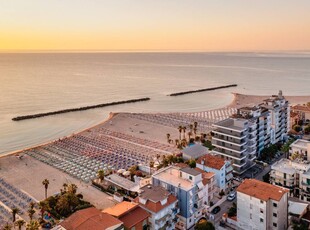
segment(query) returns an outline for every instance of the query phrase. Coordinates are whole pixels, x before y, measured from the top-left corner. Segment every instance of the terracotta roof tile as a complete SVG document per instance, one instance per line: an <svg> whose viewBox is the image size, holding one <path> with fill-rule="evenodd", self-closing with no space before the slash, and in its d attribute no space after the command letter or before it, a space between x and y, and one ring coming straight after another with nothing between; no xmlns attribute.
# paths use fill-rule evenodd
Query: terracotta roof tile
<svg viewBox="0 0 310 230"><path fill-rule="evenodd" d="M205 163L202 165L208 166L206 167L213 168L219 170L225 165L225 161L221 157L209 154L205 154L207 155L200 157L197 161L198 165L199 164Z"/></svg>
<svg viewBox="0 0 310 230"><path fill-rule="evenodd" d="M283 195L289 191L288 189L283 188L279 186L273 185L254 179L245 179L240 185L237 189L237 191L262 200L267 201L270 199L278 201L280 201Z"/></svg>
<svg viewBox="0 0 310 230"><path fill-rule="evenodd" d="M177 201L177 199L174 195L170 194L168 197L167 202L166 204L162 205L160 201L156 202L156 203L149 200L147 200L145 204L140 203L139 201L139 197L135 198L135 202L139 203L140 206L144 207L148 210L152 212L156 213L160 211L171 204Z"/></svg>
<svg viewBox="0 0 310 230"><path fill-rule="evenodd" d="M306 112L310 112L310 107L309 106L299 105L294 105L296 106L292 106L292 108L293 112L294 110Z"/></svg>
<svg viewBox="0 0 310 230"><path fill-rule="evenodd" d="M74 213L59 224L67 230L101 230L105 229L122 224L122 222L109 214L103 213L99 210L93 207L89 208L78 211Z"/></svg>
<svg viewBox="0 0 310 230"><path fill-rule="evenodd" d="M149 218L147 217L150 217L150 214L145 210L138 206L132 210L119 217L119 220L123 222L125 227L129 229L136 225L137 224Z"/></svg>
<svg viewBox="0 0 310 230"><path fill-rule="evenodd" d="M126 201L122 201L124 202L119 203L114 206L105 209L101 212L107 213L118 218L120 216L127 212L128 212L133 209L137 206L137 204L130 202Z"/></svg>

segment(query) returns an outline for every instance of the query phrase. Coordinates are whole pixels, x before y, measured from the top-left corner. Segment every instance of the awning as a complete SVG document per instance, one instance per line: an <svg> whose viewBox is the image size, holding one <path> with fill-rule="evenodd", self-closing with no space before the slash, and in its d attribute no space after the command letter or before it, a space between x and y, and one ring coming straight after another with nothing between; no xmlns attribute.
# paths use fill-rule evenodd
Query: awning
<svg viewBox="0 0 310 230"><path fill-rule="evenodd" d="M230 174L226 175L226 181L228 181L232 179L233 177L232 173L228 173Z"/></svg>
<svg viewBox="0 0 310 230"><path fill-rule="evenodd" d="M204 185L202 185L204 184L200 181L197 185L199 189L202 189Z"/></svg>
<svg viewBox="0 0 310 230"><path fill-rule="evenodd" d="M204 193L202 192L204 191L200 191L199 193L198 191L198 195L199 199L203 198Z"/></svg>

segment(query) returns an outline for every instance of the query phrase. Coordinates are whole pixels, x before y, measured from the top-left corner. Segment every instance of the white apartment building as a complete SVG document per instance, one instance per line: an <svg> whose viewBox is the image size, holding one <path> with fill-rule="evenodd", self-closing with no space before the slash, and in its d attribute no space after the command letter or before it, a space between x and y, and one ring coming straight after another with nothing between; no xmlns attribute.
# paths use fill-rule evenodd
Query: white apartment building
<svg viewBox="0 0 310 230"><path fill-rule="evenodd" d="M298 139L290 145L290 149L289 152L291 156L293 153L297 153L304 156L305 159L307 159L307 161L310 161L310 141L305 140L301 139Z"/></svg>
<svg viewBox="0 0 310 230"><path fill-rule="evenodd" d="M233 169L229 160L225 160L219 156L210 154L206 154L206 155L199 158L196 162L196 167L201 169L206 172L213 172L215 175L216 183L220 190L227 191L225 190L229 189L229 185L233 177Z"/></svg>
<svg viewBox="0 0 310 230"><path fill-rule="evenodd" d="M310 165L308 161L298 160L294 161L286 159L282 159L271 166L270 181L272 184L282 186L290 189L290 195L292 196L299 197L300 200L310 202Z"/></svg>
<svg viewBox="0 0 310 230"><path fill-rule="evenodd" d="M253 179L246 179L237 189L237 221L239 229L250 230L265 230L278 229L280 230L287 229L288 225L288 190L284 188Z"/></svg>
<svg viewBox="0 0 310 230"><path fill-rule="evenodd" d="M141 208L145 209L150 215L149 220L149 228L152 230L164 229L171 230L175 229L176 215L179 213L178 202L177 198L165 189L159 186L148 185L141 188L139 195L134 201L139 204Z"/></svg>
<svg viewBox="0 0 310 230"><path fill-rule="evenodd" d="M178 206L180 210L179 214L177 215L178 219L176 225L175 224L176 229L188 229L195 225L195 224L204 214L206 212L207 204L206 200L208 196L208 185L203 183L203 178L202 173L192 168L187 167L185 168L181 168L174 166L170 166L159 170L152 175L152 182L153 186L159 186L163 187L177 197L178 201Z"/></svg>
<svg viewBox="0 0 310 230"><path fill-rule="evenodd" d="M212 152L223 157L226 160L230 160L233 168L233 172L237 174L241 174L254 165L255 165L254 161L256 158L256 140L257 126L256 122L252 122L246 119L242 118L229 118L213 124L215 128L212 132L212 145L216 147Z"/></svg>
<svg viewBox="0 0 310 230"><path fill-rule="evenodd" d="M273 95L268 99L264 100L264 103L263 103L259 105L260 107L268 109L271 115L271 125L273 132L274 135L272 135L271 142L273 144L283 140L284 138L287 134L289 130L290 126L290 107L288 101L283 97L281 89L278 94L279 95Z"/></svg>

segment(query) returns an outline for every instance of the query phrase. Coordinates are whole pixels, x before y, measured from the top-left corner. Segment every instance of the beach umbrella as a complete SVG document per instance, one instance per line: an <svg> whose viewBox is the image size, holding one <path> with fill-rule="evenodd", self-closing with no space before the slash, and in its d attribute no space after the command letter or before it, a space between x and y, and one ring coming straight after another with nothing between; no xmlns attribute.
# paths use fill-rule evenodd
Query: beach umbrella
<svg viewBox="0 0 310 230"><path fill-rule="evenodd" d="M126 170L124 169L120 169L116 172L119 174L123 174Z"/></svg>

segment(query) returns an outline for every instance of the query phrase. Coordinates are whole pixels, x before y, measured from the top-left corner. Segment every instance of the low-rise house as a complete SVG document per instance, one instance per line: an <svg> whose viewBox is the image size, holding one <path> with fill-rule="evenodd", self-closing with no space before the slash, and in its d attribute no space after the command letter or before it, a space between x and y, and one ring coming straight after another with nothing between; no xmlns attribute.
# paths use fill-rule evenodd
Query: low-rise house
<svg viewBox="0 0 310 230"><path fill-rule="evenodd" d="M180 152L182 152L182 156L185 160L196 159L202 156L203 156L209 152L208 148L205 147L200 144L195 144L188 147L187 147Z"/></svg>
<svg viewBox="0 0 310 230"><path fill-rule="evenodd" d="M293 153L298 153L300 155L305 156L303 157L309 161L310 161L310 141L305 140L301 139L299 139L295 141L290 145L290 149L289 151L290 155L295 154Z"/></svg>
<svg viewBox="0 0 310 230"><path fill-rule="evenodd" d="M141 188L139 195L134 201L139 204L141 208L145 209L150 215L149 220L149 229L153 230L164 229L170 230L175 229L175 223L177 220L176 216L179 212L178 206L178 202L177 198L165 189L159 186L148 185Z"/></svg>
<svg viewBox="0 0 310 230"><path fill-rule="evenodd" d="M301 219L308 211L309 204L305 202L301 202L291 201L289 199L288 203L289 221L290 225L293 224L294 220L296 221L296 220L300 221Z"/></svg>
<svg viewBox="0 0 310 230"><path fill-rule="evenodd" d="M159 170L153 174L152 178L152 182L153 186L159 186L163 187L177 197L180 211L178 215L178 221L176 224L176 229L188 229L194 226L203 216L206 210L207 206L204 202L204 197L208 197L208 187L203 184L203 180L202 173L192 168L187 167L185 168L181 168L174 166L170 166Z"/></svg>
<svg viewBox="0 0 310 230"><path fill-rule="evenodd" d="M148 229L148 219L150 216L148 212L147 212L138 205L134 203L133 203L125 201L119 203L112 207L106 209L101 212L106 213L115 217L121 221L125 227L125 229L132 230L144 230Z"/></svg>
<svg viewBox="0 0 310 230"><path fill-rule="evenodd" d="M137 194L139 190L139 182L136 183L132 181L127 178L121 176L117 174L112 174L105 177L104 180L105 181L109 182L109 187L116 191L120 191L126 194L127 195L133 194Z"/></svg>
<svg viewBox="0 0 310 230"><path fill-rule="evenodd" d="M216 183L220 190L224 190L224 191L228 189L230 184L233 177L233 169L229 160L225 160L221 157L216 155L208 154L207 154L197 159L196 166L206 172L213 172L215 175Z"/></svg>
<svg viewBox="0 0 310 230"><path fill-rule="evenodd" d="M245 179L240 185L237 189L237 220L239 229L249 230L254 229L264 230L275 229L287 229L288 225L288 189L283 188L279 186L269 184L258 180L252 179Z"/></svg>
<svg viewBox="0 0 310 230"><path fill-rule="evenodd" d="M309 120L310 120L310 106L304 105L296 105L291 107L291 111L293 111L293 112L298 114L300 119L304 121Z"/></svg>
<svg viewBox="0 0 310 230"><path fill-rule="evenodd" d="M94 230L122 230L124 229L123 224L123 222L112 216L108 214L104 213L103 213L99 210L93 207L85 209L81 210L80 210L74 213L56 226L55 229L62 230L85 230L89 229Z"/></svg>

